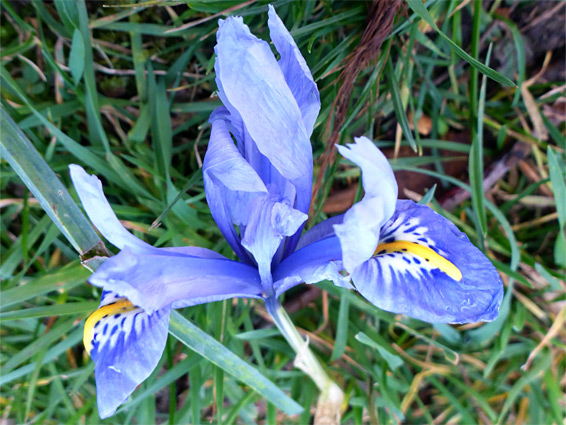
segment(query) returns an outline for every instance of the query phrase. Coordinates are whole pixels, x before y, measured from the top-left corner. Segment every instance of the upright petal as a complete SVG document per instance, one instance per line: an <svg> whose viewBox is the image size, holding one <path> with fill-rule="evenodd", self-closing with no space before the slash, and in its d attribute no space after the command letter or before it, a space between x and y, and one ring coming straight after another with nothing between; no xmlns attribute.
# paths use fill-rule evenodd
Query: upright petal
<svg viewBox="0 0 566 425"><path fill-rule="evenodd" d="M493 320L497 315L503 294L503 286L497 271L488 259L453 224L426 206L416 204L411 201L398 201L396 212L382 229L380 242L373 257L356 269L352 275L352 279L358 291L376 306L385 310L409 315L429 322L462 323Z"/></svg>
<svg viewBox="0 0 566 425"><path fill-rule="evenodd" d="M224 121L219 119L213 121L211 135L203 165L204 182L207 200L212 214L221 231L231 246L242 261L249 261L248 256L243 249L240 242L240 238L233 225L246 225L251 201L256 197L268 192L266 187L256 172L245 160L234 144Z"/></svg>
<svg viewBox="0 0 566 425"><path fill-rule="evenodd" d="M341 275L342 267L340 242L336 236L332 236L314 242L299 249L282 261L273 273L274 286L277 297L287 290L296 285L304 282L309 284L316 283L323 280L331 280L338 286L350 288L352 287L349 282L351 278Z"/></svg>
<svg viewBox="0 0 566 425"><path fill-rule="evenodd" d="M380 230L380 223L385 221L383 200L380 198L372 198L364 197L361 201L357 203L348 210L344 216L343 222L334 226L335 233L340 240L342 248L342 254L344 266L347 271L351 273L361 264L369 259L373 254L379 240Z"/></svg>
<svg viewBox="0 0 566 425"><path fill-rule="evenodd" d="M89 279L92 284L116 293L126 298L149 314L165 308L177 308L236 297L261 297L262 288L257 270L242 263L226 259L210 258L201 258L183 255L179 252L163 251L158 255L154 253L148 254L137 254L126 246L119 254L108 259Z"/></svg>
<svg viewBox="0 0 566 425"><path fill-rule="evenodd" d="M307 175L312 164L312 151L299 107L267 43L252 35L241 17L232 17L220 22L220 28L218 32L216 50L217 58L215 66L220 97L231 114L239 115L258 149L285 178L292 180Z"/></svg>
<svg viewBox="0 0 566 425"><path fill-rule="evenodd" d="M163 352L167 338L168 330L169 309L159 310L150 315L146 313L141 309L133 306L131 302L114 294L106 294L100 308L91 315L86 321L84 335L85 346L95 363L95 376L97 391L97 400L100 417L105 418L111 416L121 404L125 402L129 396L154 370Z"/></svg>
<svg viewBox="0 0 566 425"><path fill-rule="evenodd" d="M267 294L271 296L271 269L272 259L284 238L295 234L307 218L306 214L295 209L287 202L272 195L265 195L254 199L250 212L250 216L242 240L243 245L254 257L257 263L261 279Z"/></svg>
<svg viewBox="0 0 566 425"><path fill-rule="evenodd" d="M386 158L376 146L368 139L364 137L355 138L355 144L349 144L345 146L337 146L340 153L360 167L362 172L362 181L365 192L364 198L348 210L344 216L343 223L334 226L335 231L341 242L343 253L343 262L346 270L351 273L361 264L372 256L379 240L380 228L392 215L395 209L395 204L398 189L393 172Z"/></svg>
<svg viewBox="0 0 566 425"><path fill-rule="evenodd" d="M155 248L136 237L123 227L107 201L102 189L102 184L96 176L87 174L83 168L72 163L69 167L72 181L83 206L89 218L102 235L117 248L122 249L127 246L140 252L151 252Z"/></svg>
<svg viewBox="0 0 566 425"><path fill-rule="evenodd" d="M269 5L268 16L269 14L268 24L272 41L281 57L278 62L287 83L301 111L303 121L308 137L312 134L313 128L320 109L320 97L318 89L310 71L303 57L294 40L282 21L278 16L273 6Z"/></svg>

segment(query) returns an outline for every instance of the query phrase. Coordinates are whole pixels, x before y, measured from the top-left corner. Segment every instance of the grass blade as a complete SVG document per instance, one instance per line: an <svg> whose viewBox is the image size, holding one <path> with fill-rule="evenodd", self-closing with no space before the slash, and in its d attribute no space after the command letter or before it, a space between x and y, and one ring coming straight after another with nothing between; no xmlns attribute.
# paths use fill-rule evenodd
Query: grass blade
<svg viewBox="0 0 566 425"><path fill-rule="evenodd" d="M562 169L558 160L553 150L548 146L547 153L549 165L549 172L556 205L556 209L558 214L559 228L554 251L555 263L563 267L566 267L566 243L564 233L566 226L566 186Z"/></svg>
<svg viewBox="0 0 566 425"><path fill-rule="evenodd" d="M457 55L484 74L495 81L506 86L516 87L516 85L513 81L496 71L492 69L475 59L467 53L459 46L453 42L450 38L441 31L426 8L421 0L407 0L408 5L416 14L433 28L450 46Z"/></svg>
<svg viewBox="0 0 566 425"><path fill-rule="evenodd" d="M484 159L483 146L483 120L484 116L487 79L484 74L482 81L480 92L480 97L478 105L477 120L477 128L472 144L469 160L469 169L471 192L472 205L477 216L479 225L481 230L482 238L487 234L487 219L484 201L484 189L483 185L484 173L483 157ZM489 63L491 52L491 44L487 54L486 63Z"/></svg>
<svg viewBox="0 0 566 425"><path fill-rule="evenodd" d="M220 343L194 325L177 312L173 312L170 317L169 332L181 342L194 351L198 353L234 377L252 388L269 402L273 404L286 413L290 415L300 413L303 409L300 405L290 398L280 389L255 369Z"/></svg>
<svg viewBox="0 0 566 425"><path fill-rule="evenodd" d="M11 119L3 108L0 108L0 125L2 129L2 137L0 141L0 153L9 163L30 190L53 221L78 252L84 253L92 249L101 242L94 230L58 178L24 134Z"/></svg>
<svg viewBox="0 0 566 425"><path fill-rule="evenodd" d="M60 271L37 278L25 284L8 290L3 292L0 298L0 308L3 309L7 307L46 293L64 288L68 289L85 282L90 274L90 272L80 265L74 265Z"/></svg>
<svg viewBox="0 0 566 425"><path fill-rule="evenodd" d="M417 146L412 132L409 126L408 119L404 108L399 89L399 85L397 81L391 60L388 60L385 67L385 71L389 82L389 87L391 95L394 111L401 128L411 147L416 152L417 150Z"/></svg>

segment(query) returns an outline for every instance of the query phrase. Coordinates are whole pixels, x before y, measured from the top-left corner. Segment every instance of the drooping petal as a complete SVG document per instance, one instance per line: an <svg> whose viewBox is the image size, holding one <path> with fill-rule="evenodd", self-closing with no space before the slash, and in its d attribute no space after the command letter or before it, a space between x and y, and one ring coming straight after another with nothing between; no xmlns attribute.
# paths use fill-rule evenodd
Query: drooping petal
<svg viewBox="0 0 566 425"><path fill-rule="evenodd" d="M254 257L257 263L262 282L269 296L271 290L271 269L272 259L284 238L295 234L307 218L306 214L295 209L287 202L272 195L264 195L253 200L249 220L242 239L242 244Z"/></svg>
<svg viewBox="0 0 566 425"><path fill-rule="evenodd" d="M258 149L284 177L291 180L307 175L312 166L312 150L299 107L268 44L252 35L241 17L232 17L220 22L215 50L217 55L215 67L220 97L231 114L240 116L247 130Z"/></svg>
<svg viewBox="0 0 566 425"><path fill-rule="evenodd" d="M222 233L236 253L244 262L249 258L241 246L240 239L233 225L247 225L250 203L254 198L267 192L266 187L256 172L245 160L234 144L227 129L225 121L219 119L213 121L211 135L203 165L203 172L206 195L210 210Z"/></svg>
<svg viewBox="0 0 566 425"><path fill-rule="evenodd" d="M111 416L121 404L125 402L136 387L148 377L156 367L163 352L167 338L168 331L169 309L158 310L150 315L146 313L141 309L133 306L131 302L112 293L106 296L99 309L88 318L85 324L84 339L86 348L95 363L95 376L97 391L97 400L100 417L105 418Z"/></svg>
<svg viewBox="0 0 566 425"><path fill-rule="evenodd" d="M351 273L361 264L371 257L379 240L379 229L394 213L398 189L393 172L386 158L376 146L368 139L364 137L355 138L355 143L337 147L340 153L360 167L362 172L362 181L365 192L364 198L345 213L343 223L334 226L335 231L341 242L343 251L343 262L347 271Z"/></svg>
<svg viewBox="0 0 566 425"><path fill-rule="evenodd" d="M358 291L372 303L385 310L409 315L428 322L461 323L493 320L497 315L503 292L503 286L497 271L488 259L451 222L425 206L402 200L398 201L396 212L383 228L376 255L355 270L351 278Z"/></svg>
<svg viewBox="0 0 566 425"><path fill-rule="evenodd" d="M278 62L287 83L301 111L303 121L308 137L312 134L313 128L320 109L320 97L318 89L310 71L300 51L291 35L277 14L273 6L269 5L268 18L268 24L270 31L270 36L281 58Z"/></svg>
<svg viewBox="0 0 566 425"><path fill-rule="evenodd" d="M108 259L89 279L91 283L118 294L126 298L149 314L164 308L177 308L236 297L260 297L262 292L259 276L256 269L239 262L226 259L192 257L164 250L161 255L136 253L126 247L119 254Z"/></svg>
<svg viewBox="0 0 566 425"><path fill-rule="evenodd" d="M341 247L338 239L335 235L312 243L296 251L280 263L273 273L274 286L277 297L292 287L302 283L315 283L325 280L331 280L338 286L349 288L353 287L349 284L350 278L342 275Z"/></svg>
<svg viewBox="0 0 566 425"><path fill-rule="evenodd" d="M102 235L117 248L122 249L127 246L140 252L151 252L155 248L136 237L123 227L107 201L102 189L102 184L96 176L87 174L83 168L72 163L69 167L72 181L83 206L89 218Z"/></svg>

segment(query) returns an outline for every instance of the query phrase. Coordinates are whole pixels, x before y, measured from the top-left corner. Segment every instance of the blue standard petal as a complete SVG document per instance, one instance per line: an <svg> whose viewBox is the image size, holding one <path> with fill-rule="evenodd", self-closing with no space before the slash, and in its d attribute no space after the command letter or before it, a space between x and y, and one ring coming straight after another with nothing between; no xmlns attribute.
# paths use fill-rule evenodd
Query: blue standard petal
<svg viewBox="0 0 566 425"><path fill-rule="evenodd" d="M284 238L295 234L307 218L307 215L291 207L285 200L273 195L266 195L253 200L248 225L245 229L242 244L254 257L257 263L259 273L267 295L271 295L271 287L272 283L271 270L272 259Z"/></svg>
<svg viewBox="0 0 566 425"><path fill-rule="evenodd" d="M400 200L394 215L382 228L380 241L374 256L355 270L352 277L355 287L362 295L379 308L396 313L402 313L428 322L439 323L465 323L492 320L496 318L503 294L503 285L496 269L483 253L470 242L465 234L459 231L454 224L427 207L410 201Z"/></svg>
<svg viewBox="0 0 566 425"><path fill-rule="evenodd" d="M351 273L360 265L372 256L380 237L380 228L391 216L394 212L398 189L392 169L383 153L366 137L355 138L355 143L337 147L340 153L360 167L362 172L362 181L365 192L364 198L346 212L342 223L334 226L335 234L339 237L343 252L343 261L345 269Z"/></svg>
<svg viewBox="0 0 566 425"><path fill-rule="evenodd" d="M249 263L249 257L242 247L239 236L234 228L234 224L239 226L247 224L251 200L267 192L265 185L255 171L244 159L232 140L227 128L225 121L218 119L213 121L211 135L203 165L203 176L207 201L212 215L225 238L241 260Z"/></svg>
<svg viewBox="0 0 566 425"><path fill-rule="evenodd" d="M268 19L268 24L270 31L270 36L281 58L278 62L287 83L301 111L304 125L308 136L312 134L313 128L320 109L320 97L318 89L310 71L300 51L291 35L277 14L273 6L269 4Z"/></svg>
<svg viewBox="0 0 566 425"><path fill-rule="evenodd" d="M251 34L241 17L233 17L221 22L215 49L217 56L215 67L220 97L231 114L240 116L248 132L259 150L281 174L285 178L292 180L309 174L312 167L312 150L307 132L303 123L300 109L268 44Z"/></svg>

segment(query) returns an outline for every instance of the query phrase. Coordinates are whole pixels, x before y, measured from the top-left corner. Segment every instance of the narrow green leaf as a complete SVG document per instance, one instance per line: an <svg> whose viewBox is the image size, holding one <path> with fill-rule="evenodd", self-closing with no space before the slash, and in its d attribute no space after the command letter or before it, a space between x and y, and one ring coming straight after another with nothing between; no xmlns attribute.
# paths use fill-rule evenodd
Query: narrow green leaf
<svg viewBox="0 0 566 425"><path fill-rule="evenodd" d="M484 177L483 154L483 123L485 106L485 102L487 79L485 74L482 79L477 115L477 128L474 133L474 137L469 158L469 168L472 204L478 219L483 239L487 233L487 219L484 200L484 192L483 183ZM490 45L487 54L486 63L488 63L491 55L491 49L492 45Z"/></svg>
<svg viewBox="0 0 566 425"><path fill-rule="evenodd" d="M46 333L42 335L37 339L32 342L25 348L14 355L3 365L2 372L5 373L12 371L16 367L31 357L40 350L45 349L58 339L69 332L75 324L75 318L58 323L54 326Z"/></svg>
<svg viewBox="0 0 566 425"><path fill-rule="evenodd" d="M448 58L448 55L447 55L439 49L433 41L429 39L426 35L419 30L415 32L415 37L418 42L426 47L434 53L439 56L443 58Z"/></svg>
<svg viewBox="0 0 566 425"><path fill-rule="evenodd" d="M425 194L418 203L421 204L425 205L432 201L432 200L434 197L435 192L437 185L438 184L434 184Z"/></svg>
<svg viewBox="0 0 566 425"><path fill-rule="evenodd" d="M558 279L553 276L545 267L538 263L535 263L534 267L536 271L540 273L541 274L543 278L547 280L551 288L556 291L560 291L563 289L562 288Z"/></svg>
<svg viewBox="0 0 566 425"><path fill-rule="evenodd" d="M84 58L85 62L84 69L84 81L86 90L85 105L89 127L89 133L92 142L101 143L108 154L110 151L110 145L101 121L99 101L94 70L94 61L92 51L92 46L91 33L88 24L88 17L85 0L77 0L75 4L76 10L76 14L73 20L75 27L80 30L82 36L84 48Z"/></svg>
<svg viewBox="0 0 566 425"><path fill-rule="evenodd" d="M214 385L216 401L216 413L217 423L220 424L222 423L223 410L224 404L224 371L218 367L214 367Z"/></svg>
<svg viewBox="0 0 566 425"><path fill-rule="evenodd" d="M145 52L143 48L142 36L140 33L132 32L130 34L132 50L132 57L134 66L136 86L140 102L140 107L145 106L147 99L147 79L145 73L145 63L147 59ZM130 22L134 22L134 17L130 16ZM149 119L146 124L149 125ZM142 114L140 112L140 119ZM136 19L140 19L137 16Z"/></svg>
<svg viewBox="0 0 566 425"><path fill-rule="evenodd" d="M401 127L403 133L407 139L413 151L417 152L417 146L412 132L409 126L408 119L404 109L399 89L399 85L396 78L391 59L389 59L385 66L385 71L387 76L391 98L396 117Z"/></svg>
<svg viewBox="0 0 566 425"><path fill-rule="evenodd" d="M516 399L521 393L525 387L535 380L539 379L540 374L551 367L552 361L552 357L549 352L540 356L538 361L536 361L533 367L513 384L512 388L508 391L508 395L502 407L499 412L499 416L496 424L501 424L506 422L504 420Z"/></svg>
<svg viewBox="0 0 566 425"><path fill-rule="evenodd" d="M43 365L47 364L55 359L67 350L82 341L83 333L82 327L72 332L64 339L49 349L42 360ZM33 362L6 374L4 369L2 369L2 375L0 375L0 381L2 385L6 385L32 372L35 367L35 362Z"/></svg>
<svg viewBox="0 0 566 425"><path fill-rule="evenodd" d="M559 401L563 399L563 393L561 390L559 383L560 370L561 368L563 373L563 367L558 369L558 376L555 375L552 368L547 369L544 374L544 379L549 395L548 399L550 404L551 410L553 414L557 424L562 424L566 421L564 417L566 412L562 406L561 406Z"/></svg>
<svg viewBox="0 0 566 425"><path fill-rule="evenodd" d="M394 370L403 365L403 359L397 355L391 353L379 343L371 338L363 332L361 332L355 335L356 340L360 341L362 343L373 348L377 349L379 353L384 359L387 363L390 369Z"/></svg>
<svg viewBox="0 0 566 425"><path fill-rule="evenodd" d="M0 72L2 77L17 94L42 124L46 126L53 135L78 159L113 181L119 184L121 180L120 176L116 173L108 166L106 161L102 159L91 150L79 144L64 133L39 112L35 108L20 89L15 81L4 67L0 65Z"/></svg>
<svg viewBox="0 0 566 425"><path fill-rule="evenodd" d="M179 313L175 311L171 314L169 326L169 332L181 342L191 349L204 357L240 381L248 385L268 401L272 403L289 415L300 413L303 409L300 405L290 398L281 390L254 368L241 359L220 343L187 320Z"/></svg>
<svg viewBox="0 0 566 425"><path fill-rule="evenodd" d="M455 329L448 324L440 323L436 323L432 325L434 329L439 332L442 337L451 344L455 345L459 345L462 341L462 337L460 333Z"/></svg>
<svg viewBox="0 0 566 425"><path fill-rule="evenodd" d="M200 406L200 400L199 393L203 383L201 379L200 368L196 366L189 377L189 382L190 390L189 388L192 416L192 423L196 424L201 423Z"/></svg>
<svg viewBox="0 0 566 425"><path fill-rule="evenodd" d="M90 272L80 265L74 265L57 272L33 279L25 284L16 287L3 292L0 298L0 308L4 309L9 306L19 303L40 295L56 290L64 288L69 289L85 282L90 274ZM5 315L10 313L1 313Z"/></svg>
<svg viewBox="0 0 566 425"><path fill-rule="evenodd" d="M42 362L47 350L47 347L44 347L38 351L35 357L35 367L28 382L28 388L26 404L25 416L26 422L30 412L36 388L40 370L41 370Z"/></svg>
<svg viewBox="0 0 566 425"><path fill-rule="evenodd" d="M149 79L149 88L148 93L151 109L151 128L153 148L155 154L157 166L160 176L164 176L168 181L170 174L172 139L172 130L169 103L167 97L165 86L163 80L157 82L153 73L152 67L148 63Z"/></svg>
<svg viewBox="0 0 566 425"><path fill-rule="evenodd" d="M61 316L66 315L87 313L96 310L99 304L99 301L87 301L83 302L74 302L22 309L4 312L5 311L0 312L0 320L5 321L22 319L44 317ZM81 283L82 279L77 282ZM61 288L57 285L57 289Z"/></svg>
<svg viewBox="0 0 566 425"><path fill-rule="evenodd" d="M349 320L349 307L350 303L348 298L343 295L340 299L340 304L337 323L337 328L335 341L334 346L330 360L333 361L339 358L344 354L347 340Z"/></svg>
<svg viewBox="0 0 566 425"><path fill-rule="evenodd" d="M0 280L11 278L20 263L23 259L23 255L22 250L24 235L20 235L10 249L2 252L2 263L0 267ZM44 235L44 233L48 234L49 230L53 223L48 215L45 215L34 225L27 237L28 244L31 246L36 243L37 240ZM58 228L57 231L59 233Z"/></svg>
<svg viewBox="0 0 566 425"><path fill-rule="evenodd" d="M566 185L562 168L552 148L549 145L547 152L550 178L554 195L560 231L557 236L554 252L554 259L556 264L566 268L566 243L564 233L566 226Z"/></svg>
<svg viewBox="0 0 566 425"><path fill-rule="evenodd" d="M521 87L526 75L526 59L525 55L526 49L523 37L519 28L512 20L499 15L494 15L495 18L504 22L508 26L513 38L513 42L515 47L517 64L518 86ZM512 106L517 107L521 94L521 90L516 90L513 100Z"/></svg>
<svg viewBox="0 0 566 425"><path fill-rule="evenodd" d="M412 328L401 323L398 323L397 325L414 336L423 340L430 344L431 344L442 350L444 355L447 360L456 365L458 361L458 353L442 344L428 337L422 333Z"/></svg>
<svg viewBox="0 0 566 425"><path fill-rule="evenodd" d="M69 67L74 80L76 85L78 84L83 74L84 69L85 65L85 47L83 38L79 30L75 29L73 33L71 48L69 56Z"/></svg>
<svg viewBox="0 0 566 425"><path fill-rule="evenodd" d="M35 196L49 216L77 251L84 254L101 242L94 230L83 214L79 209L61 182L24 134L11 119L3 108L0 108L0 125L2 129L2 134L0 142L0 154L4 157Z"/></svg>
<svg viewBox="0 0 566 425"><path fill-rule="evenodd" d="M467 409L453 392L452 392L434 376L427 376L425 379L431 383L444 397L446 397L451 407L456 409L460 414L462 418L462 423L470 424L474 423L473 415L468 407Z"/></svg>
<svg viewBox="0 0 566 425"><path fill-rule="evenodd" d="M432 28L438 32L439 36L443 38L450 46L456 54L466 61L471 65L490 78L499 83L506 86L516 87L516 85L513 81L496 71L492 69L475 59L467 53L440 30L421 0L407 0L409 7L422 19L429 24Z"/></svg>

